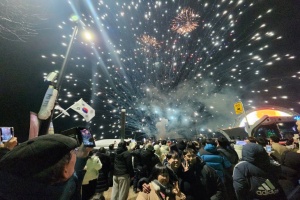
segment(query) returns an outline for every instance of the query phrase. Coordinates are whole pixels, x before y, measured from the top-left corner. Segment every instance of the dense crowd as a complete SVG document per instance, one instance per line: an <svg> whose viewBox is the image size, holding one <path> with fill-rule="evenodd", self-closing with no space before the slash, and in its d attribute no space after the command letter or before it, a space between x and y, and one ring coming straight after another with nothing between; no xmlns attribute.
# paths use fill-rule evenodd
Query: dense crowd
<svg viewBox="0 0 300 200"><path fill-rule="evenodd" d="M0 185L0 199L10 200L15 199L61 199L104 200L104 192L112 187L111 200L127 200L130 188L137 194L137 200L152 199L185 199L189 200L204 199L223 199L227 200L242 199L299 199L299 194L295 192L299 186L300 174L300 159L298 139L288 140L285 145L280 144L280 138L274 135L267 139L262 137L249 137L242 149L240 156L236 151L233 144L224 137L203 139L195 141L181 140L174 142L165 140L155 141L147 141L141 144L131 140L109 145L108 149L103 148L95 149L82 146L78 147L77 142L72 138L58 134L53 134L36 137L18 145L15 137L4 144L0 149L0 174L1 178ZM271 152L266 149L267 145L271 145Z"/></svg>

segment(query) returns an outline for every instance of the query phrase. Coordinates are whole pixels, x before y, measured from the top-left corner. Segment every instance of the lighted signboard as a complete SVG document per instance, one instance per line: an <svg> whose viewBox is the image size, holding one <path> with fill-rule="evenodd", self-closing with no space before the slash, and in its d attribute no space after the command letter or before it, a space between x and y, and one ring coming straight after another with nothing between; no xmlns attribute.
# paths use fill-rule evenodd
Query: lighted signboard
<svg viewBox="0 0 300 200"><path fill-rule="evenodd" d="M265 115L272 116L293 116L294 114L282 111L283 110L269 109L263 109L261 110L257 110L247 113L246 114L246 115L249 125L252 125L258 120ZM239 125L239 127L244 127L246 121L245 116L241 121Z"/></svg>

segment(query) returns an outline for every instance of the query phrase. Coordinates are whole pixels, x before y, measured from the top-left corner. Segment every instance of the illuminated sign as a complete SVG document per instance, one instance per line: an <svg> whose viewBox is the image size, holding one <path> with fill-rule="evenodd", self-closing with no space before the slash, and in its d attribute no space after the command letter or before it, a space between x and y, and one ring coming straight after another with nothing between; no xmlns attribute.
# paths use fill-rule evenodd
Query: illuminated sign
<svg viewBox="0 0 300 200"><path fill-rule="evenodd" d="M272 116L294 116L290 114L289 113L278 110L268 109L261 109L263 110L258 110L251 112L246 115L249 125L252 125L258 120L265 115ZM247 119L243 118L239 125L239 127L244 127L245 125L246 120ZM300 120L300 115L299 118Z"/></svg>

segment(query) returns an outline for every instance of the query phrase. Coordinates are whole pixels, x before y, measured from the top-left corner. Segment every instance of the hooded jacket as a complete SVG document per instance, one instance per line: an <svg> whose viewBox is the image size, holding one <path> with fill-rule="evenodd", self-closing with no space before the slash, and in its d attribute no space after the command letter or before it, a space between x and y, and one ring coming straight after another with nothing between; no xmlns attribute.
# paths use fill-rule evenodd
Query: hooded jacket
<svg viewBox="0 0 300 200"><path fill-rule="evenodd" d="M262 199L282 200L286 199L285 195L282 189L278 183L278 180L276 176L279 172L280 168L278 168L270 163L270 160L268 155L262 146L254 143L245 144L242 151L242 161L235 166L233 174L233 184L237 198L237 199L242 200Z"/></svg>
<svg viewBox="0 0 300 200"><path fill-rule="evenodd" d="M226 157L221 156L218 152L216 146L215 146L211 144L205 144L207 145L203 148L205 149L200 149L199 153L197 155L201 157L204 162L209 166L216 170L217 173L223 182L224 182L225 178L225 169L230 168L231 166L231 164Z"/></svg>

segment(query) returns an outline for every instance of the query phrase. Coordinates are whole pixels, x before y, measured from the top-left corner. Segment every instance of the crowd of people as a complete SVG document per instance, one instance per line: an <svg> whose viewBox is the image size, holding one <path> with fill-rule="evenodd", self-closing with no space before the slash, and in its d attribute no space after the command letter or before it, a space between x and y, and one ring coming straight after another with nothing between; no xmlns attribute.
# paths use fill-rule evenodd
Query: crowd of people
<svg viewBox="0 0 300 200"><path fill-rule="evenodd" d="M260 137L249 137L242 149L241 157L235 150L233 144L224 137L205 139L194 141L182 140L175 142L164 140L156 141L148 141L142 144L132 141L124 141L117 144L111 144L108 149L103 148L95 149L78 145L77 141L72 138L58 134L50 134L37 137L17 145L17 139L14 137L0 148L0 196L0 200L29 199L60 199L105 200L104 193L112 186L111 200L127 200L131 186L137 196L136 200L157 199L179 199L183 200L210 199L238 200L249 199L300 199L292 190L299 185L300 175L300 161L299 146L296 139L283 145L279 143L280 139L275 134L268 139ZM271 146L272 152L266 149L267 144Z"/></svg>

